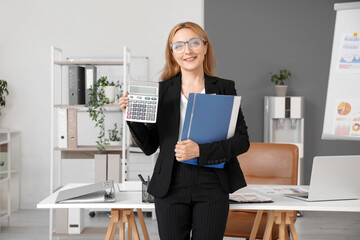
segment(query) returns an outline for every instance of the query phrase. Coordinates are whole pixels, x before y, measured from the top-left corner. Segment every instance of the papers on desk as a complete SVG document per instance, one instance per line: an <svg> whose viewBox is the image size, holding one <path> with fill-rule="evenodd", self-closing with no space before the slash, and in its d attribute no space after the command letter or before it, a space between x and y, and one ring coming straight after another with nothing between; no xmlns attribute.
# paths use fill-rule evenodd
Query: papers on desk
<svg viewBox="0 0 360 240"><path fill-rule="evenodd" d="M270 195L296 194L301 193L309 193L307 192L309 191L304 188L297 186L251 186L251 188L257 191L259 191L265 194Z"/></svg>
<svg viewBox="0 0 360 240"><path fill-rule="evenodd" d="M257 203L272 202L272 199L253 192L249 193L235 193L229 194L229 199L233 201L244 203Z"/></svg>

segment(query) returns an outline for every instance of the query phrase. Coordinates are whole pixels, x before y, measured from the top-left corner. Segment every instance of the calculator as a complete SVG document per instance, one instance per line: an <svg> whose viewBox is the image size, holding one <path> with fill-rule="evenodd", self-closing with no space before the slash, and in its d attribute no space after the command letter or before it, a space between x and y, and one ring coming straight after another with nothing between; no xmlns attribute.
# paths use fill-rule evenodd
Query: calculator
<svg viewBox="0 0 360 240"><path fill-rule="evenodd" d="M157 114L158 102L159 97L158 96L158 83L152 82L148 82L144 83L130 83L128 90L129 94L128 95L129 100L125 118L127 121L149 123L155 123Z"/></svg>

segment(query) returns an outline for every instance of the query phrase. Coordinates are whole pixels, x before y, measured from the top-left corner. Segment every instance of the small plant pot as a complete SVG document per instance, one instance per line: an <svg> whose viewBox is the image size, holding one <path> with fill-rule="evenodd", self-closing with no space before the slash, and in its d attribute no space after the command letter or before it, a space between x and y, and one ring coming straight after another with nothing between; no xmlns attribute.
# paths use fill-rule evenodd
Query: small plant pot
<svg viewBox="0 0 360 240"><path fill-rule="evenodd" d="M105 95L109 100L110 104L114 103L115 99L115 97L116 87L114 86L106 86L104 87Z"/></svg>
<svg viewBox="0 0 360 240"><path fill-rule="evenodd" d="M120 146L121 145L121 141L109 141L109 145L112 146Z"/></svg>
<svg viewBox="0 0 360 240"><path fill-rule="evenodd" d="M275 86L276 88L276 96L280 96L282 97L286 96L287 88L289 86L283 85L277 85Z"/></svg>

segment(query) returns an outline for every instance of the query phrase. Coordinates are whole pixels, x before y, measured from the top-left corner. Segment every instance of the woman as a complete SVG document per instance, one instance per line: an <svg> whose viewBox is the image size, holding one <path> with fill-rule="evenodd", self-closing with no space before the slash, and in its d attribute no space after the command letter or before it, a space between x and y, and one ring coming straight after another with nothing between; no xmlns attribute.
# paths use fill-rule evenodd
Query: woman
<svg viewBox="0 0 360 240"><path fill-rule="evenodd" d="M186 110L187 100L189 93L199 93L229 95L236 95L234 82L215 77L215 59L212 47L204 30L197 24L190 22L177 24L170 32L166 47L166 62L159 86L159 99L157 119L156 124L147 124L128 122L130 130L139 147L148 155L153 154L160 146L160 151L148 189L149 193L155 197L155 206L160 238L165 240L190 239L190 232L194 240L202 239L213 240L222 239L225 230L229 206L228 193L247 186L236 157L248 150L249 144L247 128L240 108L235 133L233 137L223 141L206 144L198 144L191 140L180 141L181 132ZM125 112L128 102L127 94L118 101L121 107ZM216 164L225 162L225 167L221 169L202 167L203 165ZM180 162L194 158L198 158L198 166Z"/></svg>

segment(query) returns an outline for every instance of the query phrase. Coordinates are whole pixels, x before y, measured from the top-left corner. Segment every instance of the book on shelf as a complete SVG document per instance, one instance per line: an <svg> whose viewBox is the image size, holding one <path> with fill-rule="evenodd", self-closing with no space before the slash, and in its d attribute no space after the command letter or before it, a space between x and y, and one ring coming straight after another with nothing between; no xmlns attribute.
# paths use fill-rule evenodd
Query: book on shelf
<svg viewBox="0 0 360 240"><path fill-rule="evenodd" d="M84 217L84 209L82 208L72 208L68 209L68 222L67 220L68 227L67 225L68 234L81 234L81 233L84 229L85 218Z"/></svg>
<svg viewBox="0 0 360 240"><path fill-rule="evenodd" d="M77 148L78 146L77 124L77 109L67 109L67 139L68 137L67 143L67 147L70 148Z"/></svg>
<svg viewBox="0 0 360 240"><path fill-rule="evenodd" d="M112 180L117 183L119 183L121 179L121 155L119 154L107 154L107 173L107 178L108 180Z"/></svg>
<svg viewBox="0 0 360 240"><path fill-rule="evenodd" d="M97 75L96 66L92 65L86 65L85 68L85 104L89 104L90 100L90 95L91 97L92 91L89 89L93 89L94 91L94 87L97 81Z"/></svg>
<svg viewBox="0 0 360 240"><path fill-rule="evenodd" d="M67 132L67 109L58 109L58 147L61 148L66 148L68 147Z"/></svg>
<svg viewBox="0 0 360 240"><path fill-rule="evenodd" d="M80 66L69 66L68 76L69 84L69 104L72 105L76 105L85 104L85 68Z"/></svg>
<svg viewBox="0 0 360 240"><path fill-rule="evenodd" d="M106 181L107 179L107 154L95 154L94 157L94 178L95 182Z"/></svg>

